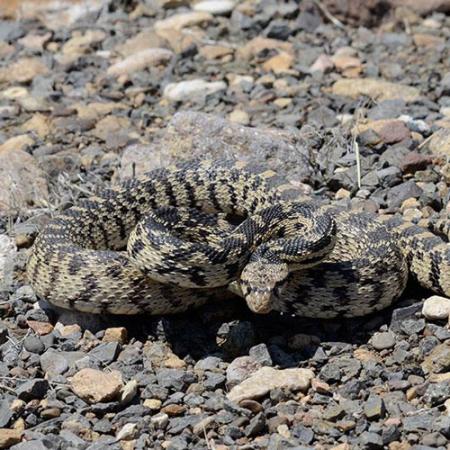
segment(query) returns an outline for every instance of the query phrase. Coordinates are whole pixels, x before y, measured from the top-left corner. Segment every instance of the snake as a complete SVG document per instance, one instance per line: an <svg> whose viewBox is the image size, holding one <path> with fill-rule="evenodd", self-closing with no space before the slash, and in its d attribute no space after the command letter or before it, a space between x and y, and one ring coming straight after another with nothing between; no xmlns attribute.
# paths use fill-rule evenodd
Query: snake
<svg viewBox="0 0 450 450"><path fill-rule="evenodd" d="M262 314L274 311L297 316L328 319L368 315L390 306L401 296L410 275L426 288L445 296L450 296L450 246L438 236L398 216L383 216L363 211L347 209L305 198L296 186L263 165L236 160L205 160L185 162L152 171L105 190L72 206L50 219L35 239L26 266L27 277L37 296L60 308L95 314L145 314L154 315L180 313L236 294L244 298L251 311Z"/></svg>

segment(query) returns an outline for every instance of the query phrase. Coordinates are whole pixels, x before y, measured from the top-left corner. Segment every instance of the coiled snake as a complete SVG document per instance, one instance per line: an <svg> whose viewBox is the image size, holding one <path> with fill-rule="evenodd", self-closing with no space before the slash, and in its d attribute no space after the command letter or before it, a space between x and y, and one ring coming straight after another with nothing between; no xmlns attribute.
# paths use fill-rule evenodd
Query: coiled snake
<svg viewBox="0 0 450 450"><path fill-rule="evenodd" d="M252 311L263 313L273 310L301 316L324 318L359 316L383 309L397 299L404 289L409 271L423 286L445 295L450 295L450 247L438 237L419 227L395 217L384 219L365 212L348 211L292 199L295 190L271 171L254 168L240 161L205 161L180 164L176 167L156 170L139 179L134 179L73 206L51 220L36 238L27 266L28 278L37 295L60 307L91 313L130 314L160 314L181 312L221 297L229 288L244 297Z"/></svg>

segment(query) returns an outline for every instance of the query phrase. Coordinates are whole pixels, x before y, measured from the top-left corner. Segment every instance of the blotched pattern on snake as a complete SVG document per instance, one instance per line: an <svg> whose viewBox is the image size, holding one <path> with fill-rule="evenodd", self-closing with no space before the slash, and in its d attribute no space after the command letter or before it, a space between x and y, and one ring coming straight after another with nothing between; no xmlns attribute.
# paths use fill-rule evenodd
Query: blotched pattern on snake
<svg viewBox="0 0 450 450"><path fill-rule="evenodd" d="M383 309L397 299L404 289L409 272L424 286L440 294L450 295L450 247L438 237L424 229L396 217L384 218L364 212L344 210L296 198L295 188L269 170L238 161L205 161L187 162L171 168L156 170L139 179L134 179L68 209L50 221L35 240L27 266L27 275L37 295L58 306L83 312L121 314L156 314L177 313L224 297L230 290L244 297L252 311L263 313L273 310L308 317L326 318L359 316Z"/></svg>

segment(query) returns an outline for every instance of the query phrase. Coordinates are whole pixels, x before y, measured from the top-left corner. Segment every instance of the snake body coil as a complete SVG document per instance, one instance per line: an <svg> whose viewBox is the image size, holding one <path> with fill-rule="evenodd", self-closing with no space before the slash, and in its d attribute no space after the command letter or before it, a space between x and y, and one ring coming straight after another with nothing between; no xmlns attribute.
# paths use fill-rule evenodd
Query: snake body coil
<svg viewBox="0 0 450 450"><path fill-rule="evenodd" d="M245 163L233 161L201 161L149 172L143 179L135 179L72 207L53 219L36 238L27 266L27 275L38 296L64 308L93 313L129 314L160 314L181 312L222 297L228 285L245 297L250 308L256 312L280 311L303 316L324 318L360 316L386 307L399 297L405 286L409 269L422 285L445 295L450 295L450 249L442 240L421 228L397 218L381 219L371 214L318 206L311 203L287 202L285 198L290 189L272 172L247 167ZM128 253L122 251L128 244Z"/></svg>

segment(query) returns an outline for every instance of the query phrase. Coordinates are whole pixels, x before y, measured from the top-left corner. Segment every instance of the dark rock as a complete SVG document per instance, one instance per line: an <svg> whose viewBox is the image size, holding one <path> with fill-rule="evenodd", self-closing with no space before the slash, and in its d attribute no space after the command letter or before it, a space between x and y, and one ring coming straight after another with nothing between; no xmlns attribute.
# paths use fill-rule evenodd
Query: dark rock
<svg viewBox="0 0 450 450"><path fill-rule="evenodd" d="M90 351L88 354L95 361L99 361L104 364L109 364L113 362L116 358L119 352L120 346L119 342L109 342L100 344Z"/></svg>
<svg viewBox="0 0 450 450"><path fill-rule="evenodd" d="M224 323L217 332L217 337L216 339L219 346L231 356L238 356L247 353L250 348L255 344L256 338L256 334L252 324L246 321L234 321L236 322Z"/></svg>
<svg viewBox="0 0 450 450"><path fill-rule="evenodd" d="M400 328L405 334L410 335L420 333L424 330L426 323L424 319L409 319L404 321L403 321Z"/></svg>
<svg viewBox="0 0 450 450"><path fill-rule="evenodd" d="M10 403L9 401L5 399L6 400L0 400L0 426L1 428L5 428L8 424L10 421L13 415L13 413L10 408Z"/></svg>
<svg viewBox="0 0 450 450"><path fill-rule="evenodd" d="M264 430L266 426L266 419L264 413L261 412L251 419L250 423L249 424L245 429L245 434L247 437L256 436L262 433Z"/></svg>
<svg viewBox="0 0 450 450"><path fill-rule="evenodd" d="M314 439L314 433L311 429L304 426L300 424L296 424L292 429L291 432L293 436L297 439L299 443L307 445L312 443Z"/></svg>
<svg viewBox="0 0 450 450"><path fill-rule="evenodd" d="M29 401L33 399L42 399L46 394L49 388L49 384L47 380L37 378L32 380L27 381L18 387L17 394L18 398L25 401Z"/></svg>
<svg viewBox="0 0 450 450"><path fill-rule="evenodd" d="M193 375L183 370L179 369L159 369L156 373L157 380L160 387L173 389L175 391L184 391L187 385L194 381Z"/></svg>
<svg viewBox="0 0 450 450"><path fill-rule="evenodd" d="M36 336L30 335L24 341L24 345L25 349L31 353L41 354L45 349L45 347L43 343L40 338Z"/></svg>
<svg viewBox="0 0 450 450"><path fill-rule="evenodd" d="M372 432L365 431L360 435L359 439L364 448L369 449L382 449L383 447L383 441L380 435L376 434Z"/></svg>
<svg viewBox="0 0 450 450"><path fill-rule="evenodd" d="M265 344L258 344L260 345L253 346L249 351L249 356L251 357L263 366L272 366L273 362L271 356L267 347Z"/></svg>
<svg viewBox="0 0 450 450"><path fill-rule="evenodd" d="M385 411L384 402L379 396L371 395L364 405L364 413L368 420L377 420L384 416Z"/></svg>
<svg viewBox="0 0 450 450"><path fill-rule="evenodd" d="M441 404L445 402L450 396L450 384L446 383L431 383L428 387L425 393L424 397L424 401L428 404L432 406L436 406Z"/></svg>
<svg viewBox="0 0 450 450"><path fill-rule="evenodd" d="M450 438L450 417L448 416L442 415L435 419L435 420L433 424L433 430L434 430L440 433L447 438Z"/></svg>
<svg viewBox="0 0 450 450"><path fill-rule="evenodd" d="M387 197L388 206L391 208L396 208L400 207L405 200L409 198L418 198L422 195L423 191L413 180L409 180L391 188L388 192Z"/></svg>
<svg viewBox="0 0 450 450"><path fill-rule="evenodd" d="M417 432L430 429L432 425L434 419L432 415L425 413L423 414L418 414L411 416L405 417L403 420L403 427L405 431L410 432Z"/></svg>

